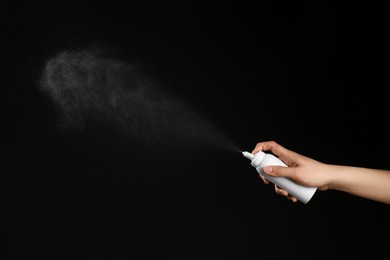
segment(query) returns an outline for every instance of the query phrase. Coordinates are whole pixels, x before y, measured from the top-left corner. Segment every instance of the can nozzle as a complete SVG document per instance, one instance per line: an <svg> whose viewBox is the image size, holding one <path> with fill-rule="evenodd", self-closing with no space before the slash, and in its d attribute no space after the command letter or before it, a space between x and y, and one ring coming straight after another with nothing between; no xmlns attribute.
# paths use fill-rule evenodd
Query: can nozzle
<svg viewBox="0 0 390 260"><path fill-rule="evenodd" d="M244 151L242 153L245 158L246 156L246 158L251 160L256 156L251 153Z"/></svg>

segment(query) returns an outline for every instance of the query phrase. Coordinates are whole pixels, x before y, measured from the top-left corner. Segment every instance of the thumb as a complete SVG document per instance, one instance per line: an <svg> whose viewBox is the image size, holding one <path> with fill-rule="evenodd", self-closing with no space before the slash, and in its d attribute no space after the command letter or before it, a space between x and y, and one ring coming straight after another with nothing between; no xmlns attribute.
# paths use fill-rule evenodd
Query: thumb
<svg viewBox="0 0 390 260"><path fill-rule="evenodd" d="M286 177L288 178L292 176L292 174L293 168L282 166L267 166L263 168L264 172L269 175L275 177Z"/></svg>

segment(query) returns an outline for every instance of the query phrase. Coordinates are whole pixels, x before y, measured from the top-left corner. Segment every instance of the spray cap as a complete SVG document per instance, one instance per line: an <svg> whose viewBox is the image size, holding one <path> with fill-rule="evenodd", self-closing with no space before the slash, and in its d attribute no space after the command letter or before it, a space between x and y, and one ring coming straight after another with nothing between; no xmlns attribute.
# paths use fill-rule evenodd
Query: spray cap
<svg viewBox="0 0 390 260"><path fill-rule="evenodd" d="M242 153L244 157L245 157L251 160L256 156L252 155L254 154L244 151Z"/></svg>
<svg viewBox="0 0 390 260"><path fill-rule="evenodd" d="M255 155L251 153L245 151L241 153L243 154L243 156L250 160L251 160L251 165L255 167L258 167L263 159L265 155L266 154L262 151L257 152Z"/></svg>

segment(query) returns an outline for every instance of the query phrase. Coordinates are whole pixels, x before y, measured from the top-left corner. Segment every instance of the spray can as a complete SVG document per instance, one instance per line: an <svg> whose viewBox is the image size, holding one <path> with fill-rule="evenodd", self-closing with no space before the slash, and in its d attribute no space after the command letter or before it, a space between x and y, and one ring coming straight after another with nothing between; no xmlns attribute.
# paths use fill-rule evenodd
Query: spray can
<svg viewBox="0 0 390 260"><path fill-rule="evenodd" d="M272 154L266 153L260 151L254 155L251 153L245 151L241 153L247 158L251 160L251 165L256 169L259 174L268 180L282 189L286 190L290 194L297 198L300 201L305 204L312 198L317 189L316 187L311 187L300 185L285 177L274 177L266 174L263 170L264 167L269 165L276 166L280 166L289 167L278 158Z"/></svg>

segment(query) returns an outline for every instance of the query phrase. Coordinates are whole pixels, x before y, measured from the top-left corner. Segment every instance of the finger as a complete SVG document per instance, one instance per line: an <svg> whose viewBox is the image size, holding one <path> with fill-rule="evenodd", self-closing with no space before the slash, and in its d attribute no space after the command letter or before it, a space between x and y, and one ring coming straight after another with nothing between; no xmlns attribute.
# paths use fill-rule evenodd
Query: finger
<svg viewBox="0 0 390 260"><path fill-rule="evenodd" d="M275 186L275 190L278 195L281 195L287 197L290 201L294 202L294 203L298 201L297 198L290 194L285 190L282 189L276 185Z"/></svg>
<svg viewBox="0 0 390 260"><path fill-rule="evenodd" d="M260 151L270 151L277 156L279 156L288 150L274 141L267 141L265 142L261 142L256 145L252 152L252 154L255 154Z"/></svg>
<svg viewBox="0 0 390 260"><path fill-rule="evenodd" d="M265 166L263 169L264 172L269 175L275 177L285 177L290 178L294 177L295 170L293 167L277 166Z"/></svg>
<svg viewBox="0 0 390 260"><path fill-rule="evenodd" d="M262 179L265 184L269 184L270 183L269 180L268 180L264 177L261 175L259 175L261 179Z"/></svg>
<svg viewBox="0 0 390 260"><path fill-rule="evenodd" d="M301 156L301 155L284 147L280 145L274 141L268 141L266 142L262 142L258 143L252 152L252 154L256 154L260 151L270 151L286 164L289 165L293 163L292 160L294 161L298 160Z"/></svg>
<svg viewBox="0 0 390 260"><path fill-rule="evenodd" d="M289 195L287 191L282 189L276 185L274 185L275 187L275 191L278 195L287 196Z"/></svg>
<svg viewBox="0 0 390 260"><path fill-rule="evenodd" d="M287 197L288 199L295 203L296 202L298 201L297 198L289 194Z"/></svg>

